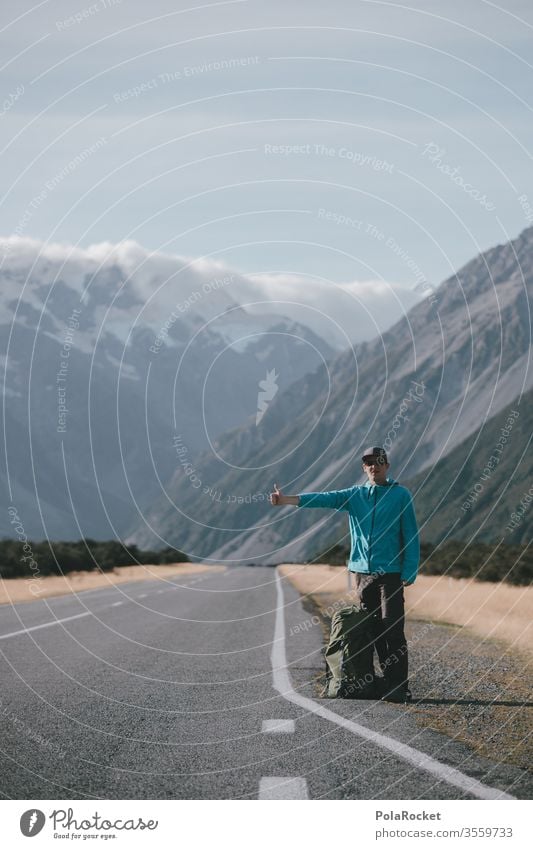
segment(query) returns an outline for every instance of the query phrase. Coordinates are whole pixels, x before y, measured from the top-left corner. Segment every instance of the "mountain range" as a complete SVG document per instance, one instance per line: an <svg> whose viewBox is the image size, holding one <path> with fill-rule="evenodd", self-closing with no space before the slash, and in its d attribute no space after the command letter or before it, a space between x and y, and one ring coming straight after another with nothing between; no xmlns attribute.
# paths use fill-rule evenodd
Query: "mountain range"
<svg viewBox="0 0 533 849"><path fill-rule="evenodd" d="M402 483L414 481L416 508L437 538L452 532L473 534L482 518L478 512L484 502L479 500L467 521L455 521L469 492L469 479L456 475L467 446L475 444L479 463L491 456L499 413L506 417L508 405L521 406L513 444L519 453L524 449L530 418L524 414L525 394L533 384L531 369L531 298L533 286L533 227L513 240L480 254L447 280L385 333L371 341L355 345L294 382L272 400L259 424L254 421L221 434L210 449L195 460L194 471L199 486L193 486L184 466L178 462L165 492L131 528L128 538L141 545L174 544L192 557L231 562L273 562L306 560L333 543L346 539L346 518L336 512L269 508L267 497L276 481L285 493L336 489L363 481L360 458L367 445L386 445L391 461L391 475ZM504 508L489 520L490 534L502 536L509 511L532 467L529 451ZM438 507L443 523L425 509L426 477L432 486L431 505L444 497L445 509ZM467 471L476 481L477 461ZM501 465L492 485L500 484Z"/></svg>
<svg viewBox="0 0 533 849"><path fill-rule="evenodd" d="M9 501L16 506L26 534L34 539L120 538L164 490L176 466L176 439L181 439L190 462L225 430L257 420L261 385L269 376L272 397L334 355L335 349L310 328L275 311L270 303L260 312L251 312L229 294L233 277L212 265L207 268L174 257L152 260L148 254L104 248L95 253L19 240L12 242L0 269L3 298L0 314L0 349L5 369L3 387L4 450L0 467L0 478ZM0 516L0 535L13 536L7 512ZM151 302L165 286L173 291L157 309Z"/></svg>

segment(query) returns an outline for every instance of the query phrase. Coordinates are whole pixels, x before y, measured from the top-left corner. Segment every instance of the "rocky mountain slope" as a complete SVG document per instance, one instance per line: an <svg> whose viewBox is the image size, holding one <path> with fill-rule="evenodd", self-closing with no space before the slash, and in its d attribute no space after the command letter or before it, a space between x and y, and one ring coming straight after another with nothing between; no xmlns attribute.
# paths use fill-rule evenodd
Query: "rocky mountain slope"
<svg viewBox="0 0 533 849"><path fill-rule="evenodd" d="M444 459L406 483L414 494L422 538L437 543L450 539L492 541L501 540L507 544L529 543L533 537L533 391L529 391L506 407L450 452Z"/></svg>

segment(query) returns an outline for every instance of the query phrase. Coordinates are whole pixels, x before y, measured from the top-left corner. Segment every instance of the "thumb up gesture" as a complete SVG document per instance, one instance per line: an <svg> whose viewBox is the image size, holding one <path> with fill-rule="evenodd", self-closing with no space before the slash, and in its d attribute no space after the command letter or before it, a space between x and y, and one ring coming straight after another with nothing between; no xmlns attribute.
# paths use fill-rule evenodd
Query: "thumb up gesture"
<svg viewBox="0 0 533 849"><path fill-rule="evenodd" d="M282 500L283 496L281 491L276 483L274 485L274 492L270 494L270 501L273 506L279 506L282 504Z"/></svg>

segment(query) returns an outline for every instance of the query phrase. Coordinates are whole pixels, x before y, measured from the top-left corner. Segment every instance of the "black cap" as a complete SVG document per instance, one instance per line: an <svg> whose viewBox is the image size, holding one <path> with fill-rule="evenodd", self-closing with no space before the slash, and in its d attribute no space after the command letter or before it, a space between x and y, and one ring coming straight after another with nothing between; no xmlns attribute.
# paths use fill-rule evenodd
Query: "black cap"
<svg viewBox="0 0 533 849"><path fill-rule="evenodd" d="M383 447L368 447L363 453L362 460L363 462L371 458L380 460L378 459L382 458L383 463L388 463L387 455Z"/></svg>

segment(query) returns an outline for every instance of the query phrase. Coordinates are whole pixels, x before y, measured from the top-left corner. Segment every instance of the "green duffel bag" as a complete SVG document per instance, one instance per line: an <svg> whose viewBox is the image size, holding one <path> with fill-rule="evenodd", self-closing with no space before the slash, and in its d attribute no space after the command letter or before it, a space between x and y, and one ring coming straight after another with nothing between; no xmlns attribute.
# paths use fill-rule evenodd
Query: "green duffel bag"
<svg viewBox="0 0 533 849"><path fill-rule="evenodd" d="M375 622L371 614L364 611L357 605L351 605L336 612L332 617L330 639L325 652L326 670L326 685L322 694L323 698L339 698L372 699L378 698L376 681L373 662Z"/></svg>

